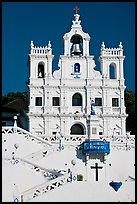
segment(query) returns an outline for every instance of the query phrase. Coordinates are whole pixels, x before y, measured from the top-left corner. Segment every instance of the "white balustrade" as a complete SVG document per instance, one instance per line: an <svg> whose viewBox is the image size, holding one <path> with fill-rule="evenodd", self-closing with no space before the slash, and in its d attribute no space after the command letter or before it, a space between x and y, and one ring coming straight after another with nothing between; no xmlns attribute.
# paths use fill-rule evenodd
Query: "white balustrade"
<svg viewBox="0 0 137 204"><path fill-rule="evenodd" d="M115 56L119 56L121 53L121 49L119 48L105 48L103 51L103 55L106 56L111 55Z"/></svg>
<svg viewBox="0 0 137 204"><path fill-rule="evenodd" d="M21 195L20 195L22 199L21 201L23 202L27 202L27 201L31 200L37 196L42 195L42 194L47 192L53 189L57 188L62 185L65 184L70 181L70 173L68 173L64 175L50 181L49 182L45 182L40 185L36 186L21 193Z"/></svg>
<svg viewBox="0 0 137 204"><path fill-rule="evenodd" d="M124 136L126 137L122 136L116 136L102 137L102 139L107 139L105 140L110 141L111 149L115 149L119 150L123 149L121 150L131 150L135 148L135 135L126 136L128 135Z"/></svg>
<svg viewBox="0 0 137 204"><path fill-rule="evenodd" d="M51 54L51 49L48 49L45 47L46 48L42 47L44 48L40 47L42 48L36 47L35 47L31 49L31 54L37 55L38 54L43 55L47 54Z"/></svg>
<svg viewBox="0 0 137 204"><path fill-rule="evenodd" d="M40 137L36 136L37 135L32 134L29 132L19 127L7 126L3 127L2 128L2 135L4 138L4 135L8 135L12 136L13 134L13 137L15 133L19 135L23 136L27 139L31 139L31 140L43 145L44 146L52 146L52 144L46 141Z"/></svg>

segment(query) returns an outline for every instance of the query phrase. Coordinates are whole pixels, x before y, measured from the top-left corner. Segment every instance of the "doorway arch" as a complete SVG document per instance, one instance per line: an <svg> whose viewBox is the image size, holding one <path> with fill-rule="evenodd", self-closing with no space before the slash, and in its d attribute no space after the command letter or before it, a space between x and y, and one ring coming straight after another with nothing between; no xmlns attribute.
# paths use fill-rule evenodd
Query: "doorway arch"
<svg viewBox="0 0 137 204"><path fill-rule="evenodd" d="M73 135L84 135L84 129L82 125L80 124L76 124L72 125L72 126L70 130L70 134Z"/></svg>

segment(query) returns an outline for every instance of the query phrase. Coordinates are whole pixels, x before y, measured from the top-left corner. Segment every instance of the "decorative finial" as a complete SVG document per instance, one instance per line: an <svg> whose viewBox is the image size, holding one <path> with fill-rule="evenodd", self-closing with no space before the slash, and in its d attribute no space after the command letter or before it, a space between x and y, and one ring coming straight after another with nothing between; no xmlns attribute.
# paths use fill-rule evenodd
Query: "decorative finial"
<svg viewBox="0 0 137 204"><path fill-rule="evenodd" d="M49 40L48 45L48 47L51 47L51 42Z"/></svg>
<svg viewBox="0 0 137 204"><path fill-rule="evenodd" d="M17 127L17 116L15 116L13 117L14 121L14 127Z"/></svg>
<svg viewBox="0 0 137 204"><path fill-rule="evenodd" d="M34 46L34 44L32 40L30 45L32 49Z"/></svg>
<svg viewBox="0 0 137 204"><path fill-rule="evenodd" d="M119 47L119 48L123 48L122 43L123 42L120 42Z"/></svg>
<svg viewBox="0 0 137 204"><path fill-rule="evenodd" d="M104 48L105 48L105 45L103 41L101 47Z"/></svg>
<svg viewBox="0 0 137 204"><path fill-rule="evenodd" d="M77 14L77 13L80 9L80 8L76 6L73 10L74 10L76 14Z"/></svg>

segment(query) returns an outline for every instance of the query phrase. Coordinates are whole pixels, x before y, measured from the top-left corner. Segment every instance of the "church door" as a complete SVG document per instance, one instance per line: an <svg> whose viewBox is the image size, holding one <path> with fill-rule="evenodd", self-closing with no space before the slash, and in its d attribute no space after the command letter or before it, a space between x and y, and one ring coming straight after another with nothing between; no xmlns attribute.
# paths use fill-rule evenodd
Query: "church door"
<svg viewBox="0 0 137 204"><path fill-rule="evenodd" d="M74 135L84 135L84 131L83 127L79 124L74 124L71 128L71 133L69 134Z"/></svg>

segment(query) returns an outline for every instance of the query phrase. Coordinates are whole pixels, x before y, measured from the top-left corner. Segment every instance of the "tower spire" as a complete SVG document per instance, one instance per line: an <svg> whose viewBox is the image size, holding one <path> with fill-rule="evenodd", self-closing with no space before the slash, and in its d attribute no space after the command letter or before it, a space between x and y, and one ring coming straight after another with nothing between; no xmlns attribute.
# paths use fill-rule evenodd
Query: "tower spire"
<svg viewBox="0 0 137 204"><path fill-rule="evenodd" d="M77 6L72 10L74 10L77 15L77 12L81 9Z"/></svg>

